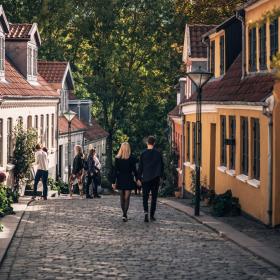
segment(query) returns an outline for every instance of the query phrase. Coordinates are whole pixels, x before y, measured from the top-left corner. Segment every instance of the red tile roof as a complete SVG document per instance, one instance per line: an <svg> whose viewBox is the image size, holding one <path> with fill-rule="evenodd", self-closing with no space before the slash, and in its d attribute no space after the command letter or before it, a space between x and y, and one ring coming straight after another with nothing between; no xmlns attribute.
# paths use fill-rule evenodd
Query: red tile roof
<svg viewBox="0 0 280 280"><path fill-rule="evenodd" d="M29 33L33 25L28 23L19 24L15 23L17 24L10 24L10 30L6 37L6 38L11 39L30 39L30 33Z"/></svg>
<svg viewBox="0 0 280 280"><path fill-rule="evenodd" d="M60 83L61 85L68 63L69 62L63 61L43 61L39 60L38 63L38 71L44 78L47 82L52 83Z"/></svg>
<svg viewBox="0 0 280 280"><path fill-rule="evenodd" d="M178 105L174 107L168 114L171 118L172 116L175 117L179 117L180 116L179 112L180 114L180 106Z"/></svg>
<svg viewBox="0 0 280 280"><path fill-rule="evenodd" d="M248 76L242 79L242 58L240 54L231 66L225 75L221 80L217 80L211 81L204 87L202 94L202 100L210 102L246 102L251 103L260 102L264 102L266 98L270 96L274 87L275 79L274 75L270 73L259 74ZM185 102L191 102L196 100L196 94L194 94Z"/></svg>
<svg viewBox="0 0 280 280"><path fill-rule="evenodd" d="M76 116L75 116L72 121L71 124L71 132L81 132L86 130L87 129L87 125ZM58 120L58 126L60 135L61 134L67 134L68 132L68 123L67 119L63 116L60 116Z"/></svg>
<svg viewBox="0 0 280 280"><path fill-rule="evenodd" d="M100 139L105 138L109 135L108 132L103 129L96 120L94 120L93 118L92 123L90 127L89 125L85 133L85 136L88 141L92 141Z"/></svg>
<svg viewBox="0 0 280 280"><path fill-rule="evenodd" d="M0 81L0 96L7 97L11 97L15 96L19 97L59 97L59 94L51 88L45 80L38 74L37 81L39 82L35 85L29 83L16 69L12 62L5 58L5 81Z"/></svg>
<svg viewBox="0 0 280 280"><path fill-rule="evenodd" d="M216 26L214 25L207 25L195 24L193 25L189 25L190 37L190 41L191 57L196 58L207 58L207 47L202 42L202 35L206 33L210 30Z"/></svg>

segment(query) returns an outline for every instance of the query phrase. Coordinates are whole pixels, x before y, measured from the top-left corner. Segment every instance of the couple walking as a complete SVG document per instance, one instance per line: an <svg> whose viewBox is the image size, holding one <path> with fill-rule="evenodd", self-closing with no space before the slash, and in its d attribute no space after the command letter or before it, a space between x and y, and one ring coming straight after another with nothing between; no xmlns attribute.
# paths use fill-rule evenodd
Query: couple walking
<svg viewBox="0 0 280 280"><path fill-rule="evenodd" d="M162 156L154 147L155 143L155 139L153 136L149 136L147 142L147 149L141 154L138 171L136 167L136 158L131 155L131 149L129 143L125 142L121 145L120 149L116 157L113 178L113 182L112 186L114 190L116 189L120 190L121 207L123 212L123 220L125 223L128 219L127 214L129 207L131 191L135 188L135 184L142 187L144 215L144 221L149 223L149 210L148 201L151 192L152 200L151 198L150 219L151 221L155 221L155 214L157 201L158 191L164 168Z"/></svg>

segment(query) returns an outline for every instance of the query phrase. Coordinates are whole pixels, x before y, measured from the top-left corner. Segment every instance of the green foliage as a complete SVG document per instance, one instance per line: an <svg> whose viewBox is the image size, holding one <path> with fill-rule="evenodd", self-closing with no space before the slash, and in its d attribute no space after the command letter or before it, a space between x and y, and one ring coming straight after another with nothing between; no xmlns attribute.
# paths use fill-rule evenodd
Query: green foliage
<svg viewBox="0 0 280 280"><path fill-rule="evenodd" d="M177 172L178 165L178 161L179 157L177 152L176 151L172 149L173 150L169 150L169 152L163 155L165 170L165 180L164 180L160 190L159 195L164 197L173 196L175 191L178 190L178 170Z"/></svg>
<svg viewBox="0 0 280 280"><path fill-rule="evenodd" d="M239 199L235 197L232 196L232 193L230 189L223 194L219 195L216 195L213 201L212 207L212 211L215 216L220 216L218 217L225 216L235 216L240 215L241 211L241 207L239 203Z"/></svg>
<svg viewBox="0 0 280 280"><path fill-rule="evenodd" d="M18 123L14 130L15 147L13 155L13 162L15 166L14 170L15 182L16 186L19 186L19 182L27 177L33 162L35 161L34 154L34 148L36 144L37 140L37 134L36 130L32 129L25 130L20 122Z"/></svg>
<svg viewBox="0 0 280 280"><path fill-rule="evenodd" d="M60 179L58 180L57 181L50 177L48 179L48 186L50 186L51 190L57 191L59 195L60 194L67 194L69 193L69 189L68 184L67 184L61 180Z"/></svg>
<svg viewBox="0 0 280 280"><path fill-rule="evenodd" d="M7 187L2 184L0 186L0 217L2 217L9 214L14 214L13 209L11 205L13 202L13 198L11 195L11 191Z"/></svg>

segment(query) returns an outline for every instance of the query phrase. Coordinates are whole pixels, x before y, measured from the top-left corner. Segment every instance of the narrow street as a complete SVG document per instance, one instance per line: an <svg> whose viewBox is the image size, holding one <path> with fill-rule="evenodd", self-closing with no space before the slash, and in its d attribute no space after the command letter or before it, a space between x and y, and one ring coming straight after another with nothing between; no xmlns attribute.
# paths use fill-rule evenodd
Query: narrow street
<svg viewBox="0 0 280 280"><path fill-rule="evenodd" d="M128 223L123 223L120 216L119 201L118 196L105 196L98 200L81 200L77 198L71 200L64 198L33 202L25 213L5 259L0 269L0 279L29 279L159 279L261 279L280 279L280 274L278 270L235 245L219 236L203 225L199 224L184 214L164 205L158 205L157 222L146 224L143 221L141 197L132 197Z"/></svg>

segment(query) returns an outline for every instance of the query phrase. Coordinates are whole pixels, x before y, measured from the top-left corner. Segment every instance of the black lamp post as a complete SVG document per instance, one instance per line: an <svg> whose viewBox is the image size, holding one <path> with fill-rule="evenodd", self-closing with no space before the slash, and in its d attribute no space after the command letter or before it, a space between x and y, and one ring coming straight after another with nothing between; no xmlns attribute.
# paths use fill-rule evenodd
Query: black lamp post
<svg viewBox="0 0 280 280"><path fill-rule="evenodd" d="M76 113L72 111L68 110L70 111L64 112L64 116L68 122L68 182L70 181L71 171L71 123L73 119L76 115Z"/></svg>
<svg viewBox="0 0 280 280"><path fill-rule="evenodd" d="M209 72L203 71L200 66L199 69L196 71L186 73L187 75L190 79L195 85L197 89L196 108L196 115L195 138L195 176L196 174L195 181L195 216L199 216L200 212L200 178L201 156L201 142L202 138L201 123L201 110L202 90L203 86L210 80L213 74Z"/></svg>

